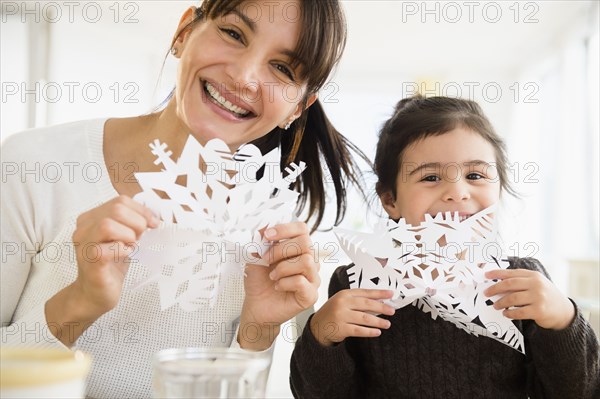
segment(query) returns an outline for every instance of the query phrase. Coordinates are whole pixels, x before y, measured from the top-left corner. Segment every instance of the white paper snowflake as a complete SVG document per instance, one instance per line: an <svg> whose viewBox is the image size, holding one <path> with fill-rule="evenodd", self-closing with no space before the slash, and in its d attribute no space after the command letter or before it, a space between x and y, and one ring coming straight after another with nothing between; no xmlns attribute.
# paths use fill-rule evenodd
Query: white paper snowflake
<svg viewBox="0 0 600 399"><path fill-rule="evenodd" d="M485 278L485 272L496 269L506 269L509 265L508 259L497 242L497 227L493 216L496 209L494 205L460 222L459 213L441 213L435 216L425 215L425 220L418 226L408 225L404 219L378 225L372 234L360 233L339 229L334 230L342 247L355 264L347 270L351 288L386 289L394 291L394 297L387 302L397 309L411 304L431 315L433 319L439 317L472 334L490 337L524 353L523 336L511 320L502 315L502 311L494 309L492 305L499 297L486 297L482 292L496 282Z"/></svg>
<svg viewBox="0 0 600 399"><path fill-rule="evenodd" d="M280 168L280 149L275 149L263 155L255 145L245 145L233 154L222 140L212 139L203 146L190 134L179 160L171 160L172 151L167 151L167 145L156 140L150 146L156 158L155 164L163 164L162 172L135 173L143 191L133 198L143 203L159 215L162 221L161 227L145 232L138 243L140 247L131 258L148 268L148 277L134 284L134 289L157 282L160 292L162 310L178 304L185 310L192 311L206 305L213 306L222 287L231 273L242 273L246 263L268 265L261 258L271 244L261 234L267 227L295 220L294 211L298 193L289 189L306 167L304 162L289 165L282 174Z"/></svg>

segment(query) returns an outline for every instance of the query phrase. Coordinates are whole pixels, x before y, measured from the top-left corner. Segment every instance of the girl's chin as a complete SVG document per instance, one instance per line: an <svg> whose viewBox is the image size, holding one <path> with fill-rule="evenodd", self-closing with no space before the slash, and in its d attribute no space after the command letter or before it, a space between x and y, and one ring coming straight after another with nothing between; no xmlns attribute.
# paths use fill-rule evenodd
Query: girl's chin
<svg viewBox="0 0 600 399"><path fill-rule="evenodd" d="M424 217L422 218L413 218L407 217L409 218L402 218L400 219L404 219L406 223L412 226L417 226L421 224L425 219Z"/></svg>

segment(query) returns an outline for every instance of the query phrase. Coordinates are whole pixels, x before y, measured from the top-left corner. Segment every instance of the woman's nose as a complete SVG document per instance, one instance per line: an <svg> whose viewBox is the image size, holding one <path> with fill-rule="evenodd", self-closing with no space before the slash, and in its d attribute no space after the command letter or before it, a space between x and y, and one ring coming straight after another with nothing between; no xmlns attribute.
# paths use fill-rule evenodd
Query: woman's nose
<svg viewBox="0 0 600 399"><path fill-rule="evenodd" d="M248 51L246 54L241 55L235 59L226 66L225 71L235 87L243 96L248 96L252 98L256 98L256 94L259 90L261 81L259 77L260 73L261 64L258 56Z"/></svg>

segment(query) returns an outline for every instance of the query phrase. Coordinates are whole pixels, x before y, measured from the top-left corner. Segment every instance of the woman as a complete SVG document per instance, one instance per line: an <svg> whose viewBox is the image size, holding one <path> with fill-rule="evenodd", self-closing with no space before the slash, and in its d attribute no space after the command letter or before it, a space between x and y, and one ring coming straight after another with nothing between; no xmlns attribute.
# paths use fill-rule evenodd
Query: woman
<svg viewBox="0 0 600 399"><path fill-rule="evenodd" d="M31 131L11 137L3 146L3 160L29 167L50 162L60 165L97 165L100 172L97 180L84 173L52 182L9 176L2 192L2 234L4 258L2 268L2 344L73 347L92 353L95 362L88 383L89 397L148 397L150 393L151 355L162 348L192 346L238 346L252 350L265 350L272 345L281 324L316 302L319 264L311 256L309 229L301 222L282 224L264 233L270 240L291 242L301 253L286 253L276 244L269 255L270 267L248 266L245 278L229 280L214 308L187 313L176 307L160 312L156 287L134 292L122 288L142 272L127 262L131 244L138 240L145 230L159 225L151 211L130 198L142 189L130 178L132 164L137 171L157 171L152 153L144 150L154 138L166 143L177 158L190 132L201 144L218 136L232 149L251 141L265 149L282 145L282 164L303 159L309 167L297 185L300 192L299 210L309 203L308 215L315 218L315 229L323 218L325 199L320 157L326 161L336 192L338 222L344 215L346 178L357 182L348 148L355 148L330 125L317 99L317 93L341 55L345 42L345 22L338 2L309 0L276 2L258 1L207 0L198 8L192 7L183 14L170 51L179 61L176 89L163 111L132 118L87 121Z"/></svg>

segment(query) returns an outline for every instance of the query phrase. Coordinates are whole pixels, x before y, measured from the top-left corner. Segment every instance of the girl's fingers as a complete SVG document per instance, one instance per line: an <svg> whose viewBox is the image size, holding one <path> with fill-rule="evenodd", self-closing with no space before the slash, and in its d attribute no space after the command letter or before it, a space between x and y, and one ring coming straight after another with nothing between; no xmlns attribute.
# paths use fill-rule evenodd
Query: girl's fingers
<svg viewBox="0 0 600 399"><path fill-rule="evenodd" d="M390 321L376 316L368 313L357 311L352 311L349 317L348 323L358 326L370 327L384 329L388 329L391 325Z"/></svg>
<svg viewBox="0 0 600 399"><path fill-rule="evenodd" d="M343 323L329 322L322 326L320 326L318 322L314 323L314 317L311 321L310 327L316 339L323 344L328 346L336 342L340 342L349 337L360 337L364 338L377 337L381 335L381 330L376 328L361 326L360 325Z"/></svg>
<svg viewBox="0 0 600 399"><path fill-rule="evenodd" d="M489 271L485 273L485 277L489 279L498 279L502 280L510 278L519 277L527 277L533 275L531 274L537 272L525 269L498 269L496 270Z"/></svg>
<svg viewBox="0 0 600 399"><path fill-rule="evenodd" d="M332 296L329 301L337 303L335 305L345 309L362 312L369 312L375 314L393 315L396 312L394 308L381 302L381 300L390 299L393 295L393 291L389 290L365 289L345 289Z"/></svg>
<svg viewBox="0 0 600 399"><path fill-rule="evenodd" d="M342 307L358 311L370 312L376 314L392 315L396 312L394 308L381 302L382 300L392 298L394 292L390 290L366 289L347 289L338 292L333 297L336 301L340 303Z"/></svg>
<svg viewBox="0 0 600 399"><path fill-rule="evenodd" d="M362 289L358 288L356 289L351 289L347 290L347 294L354 297L360 297L374 299L388 299L392 298L393 294L392 290L368 289Z"/></svg>
<svg viewBox="0 0 600 399"><path fill-rule="evenodd" d="M367 297L358 297L358 296L351 298L348 304L349 308L356 311L363 312L368 312L374 314L379 314L392 315L396 312L394 308L381 302L376 299L385 299L383 298L379 298L379 294L372 299Z"/></svg>
<svg viewBox="0 0 600 399"><path fill-rule="evenodd" d="M510 309L506 309L503 311L503 315L508 318L515 320L520 320L535 319L534 314L534 309L532 309L532 306L526 306L517 308Z"/></svg>
<svg viewBox="0 0 600 399"><path fill-rule="evenodd" d="M348 324L342 329L340 329L340 334L344 337L363 337L367 338L372 337L377 337L381 335L381 329L367 327L353 324Z"/></svg>
<svg viewBox="0 0 600 399"><path fill-rule="evenodd" d="M495 309L505 309L513 307L522 307L533 303L533 299L529 291L521 291L509 294L503 297L497 301L493 305Z"/></svg>
<svg viewBox="0 0 600 399"><path fill-rule="evenodd" d="M522 291L526 290L531 287L531 279L528 277L513 277L501 281L491 286L484 291L484 294L489 297L496 295L518 291Z"/></svg>

